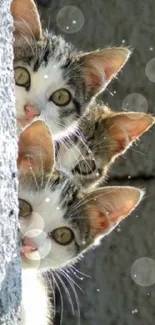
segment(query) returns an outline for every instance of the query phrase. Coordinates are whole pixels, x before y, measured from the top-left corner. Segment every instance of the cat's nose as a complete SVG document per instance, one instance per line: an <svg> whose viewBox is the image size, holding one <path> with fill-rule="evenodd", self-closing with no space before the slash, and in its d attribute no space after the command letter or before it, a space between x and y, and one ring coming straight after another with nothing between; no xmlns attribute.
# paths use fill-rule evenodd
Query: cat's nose
<svg viewBox="0 0 155 325"><path fill-rule="evenodd" d="M35 117L40 115L40 113L36 106L32 105L25 105L24 107L25 115L25 119L29 121L30 120L34 118Z"/></svg>
<svg viewBox="0 0 155 325"><path fill-rule="evenodd" d="M24 239L22 239L22 245L20 249L20 253L27 254L25 253L30 253L36 251L37 251L37 246L33 240L33 239L28 237L24 237Z"/></svg>

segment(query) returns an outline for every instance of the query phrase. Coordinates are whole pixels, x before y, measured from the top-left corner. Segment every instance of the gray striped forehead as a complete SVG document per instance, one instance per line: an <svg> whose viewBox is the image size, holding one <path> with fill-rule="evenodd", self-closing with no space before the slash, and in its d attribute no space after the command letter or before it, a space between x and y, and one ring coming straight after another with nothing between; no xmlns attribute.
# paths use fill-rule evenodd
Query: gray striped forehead
<svg viewBox="0 0 155 325"><path fill-rule="evenodd" d="M15 64L18 60L31 65L33 64L35 66L38 62L38 67L43 63L47 64L47 61L54 58L56 61L60 61L63 63L61 64L66 64L67 59L71 56L70 55L74 50L72 45L68 43L66 43L64 39L60 36L57 36L53 34L45 32L44 38L40 41L36 41L32 38L27 39L21 39L15 42L14 46L15 48Z"/></svg>

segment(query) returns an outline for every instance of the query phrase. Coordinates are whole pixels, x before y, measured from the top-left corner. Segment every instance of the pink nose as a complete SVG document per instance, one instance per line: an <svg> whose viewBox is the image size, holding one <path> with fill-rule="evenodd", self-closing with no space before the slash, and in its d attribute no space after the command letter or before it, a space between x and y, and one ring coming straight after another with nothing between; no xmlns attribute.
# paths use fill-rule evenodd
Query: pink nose
<svg viewBox="0 0 155 325"><path fill-rule="evenodd" d="M33 252L37 250L37 246L32 239L28 237L24 237L24 239L22 241L22 247L20 249L20 253L23 253L24 254Z"/></svg>
<svg viewBox="0 0 155 325"><path fill-rule="evenodd" d="M24 108L25 114L25 118L26 120L30 120L34 117L39 115L40 114L37 108L38 107L36 107L32 105L25 105Z"/></svg>

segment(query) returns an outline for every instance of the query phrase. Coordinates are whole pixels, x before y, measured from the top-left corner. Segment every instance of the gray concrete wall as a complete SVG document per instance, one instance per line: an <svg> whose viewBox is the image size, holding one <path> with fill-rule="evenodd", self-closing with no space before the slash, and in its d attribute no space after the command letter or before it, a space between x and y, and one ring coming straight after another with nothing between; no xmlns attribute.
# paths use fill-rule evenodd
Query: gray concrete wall
<svg viewBox="0 0 155 325"><path fill-rule="evenodd" d="M20 276L19 257L17 251L17 232L18 228L17 215L17 196L16 159L17 151L15 127L15 107L13 77L13 69L12 64L13 60L12 41L12 18L10 14L10 0L0 0L0 325L18 325L18 308L20 301Z"/></svg>
<svg viewBox="0 0 155 325"><path fill-rule="evenodd" d="M131 148L126 155L118 160L111 170L111 178L116 179L119 184L125 184L130 178L130 185L146 187L146 195L145 199L138 209L121 225L121 231L115 231L108 237L104 239L102 245L94 251L89 252L83 261L77 265L78 269L89 275L91 279L85 277L77 272L82 280L75 279L83 290L83 294L77 289L81 314L81 325L153 325L155 321L155 285L144 287L135 283L131 276L131 267L136 260L142 257L147 257L155 259L155 202L154 198L155 186L155 151L154 147L155 139L155 126L147 134L142 137L140 142ZM146 65L155 55L155 4L154 0L143 1L139 0L69 0L52 0L50 9L40 7L40 11L45 24L58 33L62 33L66 39L74 43L76 47L86 50L95 49L110 44L117 45L124 44L132 46L134 50L133 55L119 76L119 80L114 80L101 97L106 102L117 110L121 108L123 101L129 94L136 93L143 95L147 102L141 108L135 102L135 112L140 110L155 113L155 83L150 81L146 76L145 69ZM81 9L85 20L83 27L78 32L71 34L63 33L57 26L56 16L59 10L67 5L74 5ZM64 308L64 314L62 325L78 324L77 307L74 317L67 302ZM143 265L139 264L137 274L143 282L141 271L145 272L149 261L145 260ZM151 69L151 75L155 77L155 64ZM149 272L146 277L149 282L151 276ZM64 303L67 299L64 292ZM61 321L58 316L57 325ZM112 184L117 183L113 179ZM114 93L113 97L110 92Z"/></svg>

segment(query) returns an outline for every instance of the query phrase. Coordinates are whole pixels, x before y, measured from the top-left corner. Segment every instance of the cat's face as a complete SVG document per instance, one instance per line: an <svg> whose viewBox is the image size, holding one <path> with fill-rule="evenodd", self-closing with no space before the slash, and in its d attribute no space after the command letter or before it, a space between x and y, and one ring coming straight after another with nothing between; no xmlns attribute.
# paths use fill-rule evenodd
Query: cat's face
<svg viewBox="0 0 155 325"><path fill-rule="evenodd" d="M106 176L109 168L114 161L116 157L125 152L131 145L134 141L154 124L154 119L150 114L129 112L125 113L120 112L118 113L114 112L105 106L96 104L85 114L84 114L74 135L66 138L56 148L57 165L61 168L63 168L68 171L85 186L94 181Z"/></svg>
<svg viewBox="0 0 155 325"><path fill-rule="evenodd" d="M66 43L62 37L42 32L38 14L34 3L27 0L24 3L24 12L19 0L13 0L12 5L12 12L16 23L14 49L14 65L16 89L16 106L18 130L20 132L22 128L28 124L37 116L41 116L49 126L51 133L55 138L59 138L73 131L78 120L81 116L88 105L95 96L105 89L110 81L118 72L122 68L131 53L127 48L115 47L87 53L77 52L71 45Z"/></svg>
<svg viewBox="0 0 155 325"><path fill-rule="evenodd" d="M119 222L123 220L136 206L142 198L143 192L138 189L131 187L107 187L103 188L82 190L80 185L76 183L67 175L61 172L56 171L51 160L46 158L55 151L50 152L52 147L50 135L47 128L43 126L42 122L36 122L26 129L26 132L21 139L19 143L19 157L18 161L19 173L19 198L20 208L19 215L21 228L20 233L21 246L20 250L23 266L23 268L35 268L43 271L52 268L58 268L72 262L83 252L93 245L97 239L102 238L113 230ZM40 140L40 151L42 159L40 159L38 148ZM37 131L40 135L40 139L38 142ZM26 138L26 144L24 140L24 135ZM49 173L50 168L54 169ZM49 151L46 149L49 145ZM30 127L30 135L28 133Z"/></svg>

